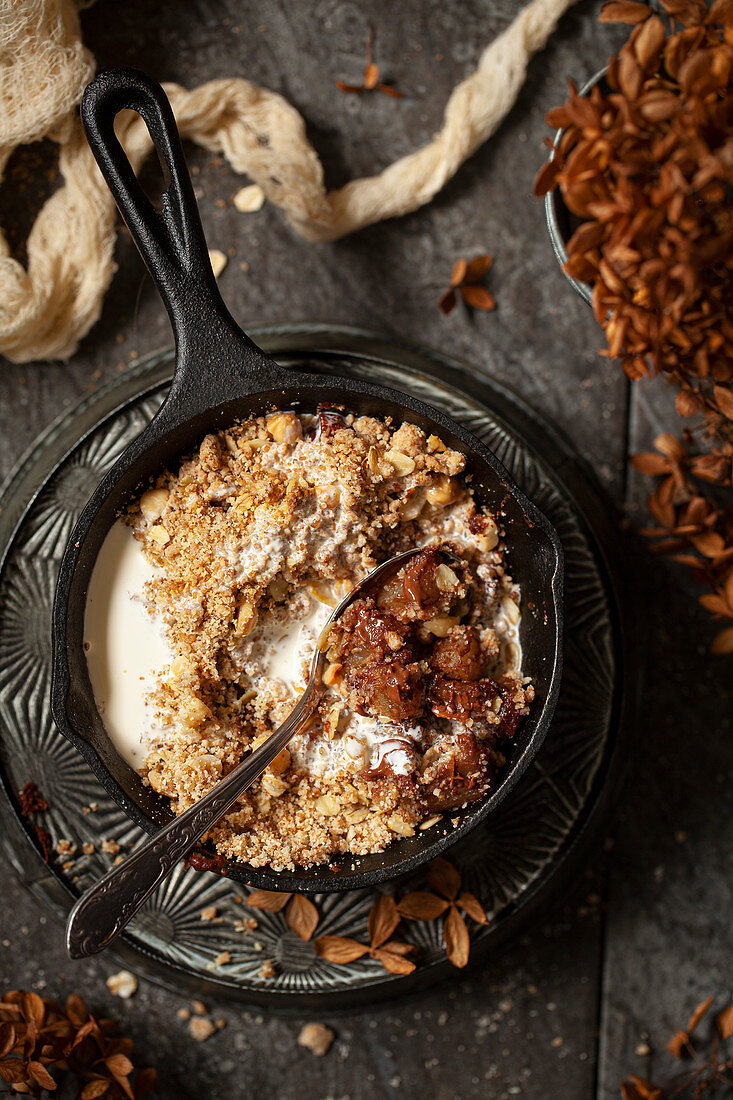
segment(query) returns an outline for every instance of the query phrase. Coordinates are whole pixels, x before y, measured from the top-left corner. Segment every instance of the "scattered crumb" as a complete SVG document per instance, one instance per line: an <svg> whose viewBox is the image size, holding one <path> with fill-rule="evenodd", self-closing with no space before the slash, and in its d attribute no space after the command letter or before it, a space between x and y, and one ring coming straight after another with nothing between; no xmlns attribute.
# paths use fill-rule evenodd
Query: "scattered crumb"
<svg viewBox="0 0 733 1100"><path fill-rule="evenodd" d="M215 249L211 249L209 252L209 257L214 275L217 279L226 266L228 261L227 256L221 250Z"/></svg>
<svg viewBox="0 0 733 1100"><path fill-rule="evenodd" d="M201 1016L194 1016L189 1023L189 1033L195 1041L202 1042L208 1039L217 1030L214 1024L209 1018Z"/></svg>
<svg viewBox="0 0 733 1100"><path fill-rule="evenodd" d="M96 851L94 843L90 842L85 842L82 846L82 852L87 855L93 854Z"/></svg>
<svg viewBox="0 0 733 1100"><path fill-rule="evenodd" d="M259 977L263 979L271 979L276 977L276 972L274 966L271 961L267 960L260 965L258 972Z"/></svg>
<svg viewBox="0 0 733 1100"><path fill-rule="evenodd" d="M233 197L233 203L237 210L241 212L255 212L261 209L265 201L265 194L263 190L259 185L254 184L241 188Z"/></svg>
<svg viewBox="0 0 733 1100"><path fill-rule="evenodd" d="M76 851L76 847L70 839L60 839L56 846L56 854L73 856Z"/></svg>
<svg viewBox="0 0 733 1100"><path fill-rule="evenodd" d="M131 972L124 970L112 975L106 980L106 984L112 995L125 999L132 997L138 989L138 980Z"/></svg>
<svg viewBox="0 0 733 1100"><path fill-rule="evenodd" d="M321 1057L327 1053L335 1039L335 1033L328 1027L320 1023L310 1023L303 1026L297 1040L299 1045L308 1049L315 1055Z"/></svg>
<svg viewBox="0 0 733 1100"><path fill-rule="evenodd" d="M226 1025L226 1020L223 1018L217 1018L214 1022L217 1029L222 1030Z"/></svg>
<svg viewBox="0 0 733 1100"><path fill-rule="evenodd" d="M116 855L120 852L120 845L115 839L104 839L101 845L102 851L107 854Z"/></svg>
<svg viewBox="0 0 733 1100"><path fill-rule="evenodd" d="M558 1048L562 1046L564 1042L563 1038L560 1036L555 1036L551 1041L551 1047Z"/></svg>
<svg viewBox="0 0 733 1100"><path fill-rule="evenodd" d="M176 1016L183 1021L188 1021L191 1016L191 1011L187 1008L184 1007L177 1010Z"/></svg>
<svg viewBox="0 0 733 1100"><path fill-rule="evenodd" d="M213 921L217 916L217 908L214 906L207 906L200 913L200 920L204 922Z"/></svg>
<svg viewBox="0 0 733 1100"><path fill-rule="evenodd" d="M640 1057L646 1057L651 1053L651 1049L648 1043L642 1041L636 1046L635 1050L635 1054Z"/></svg>
<svg viewBox="0 0 733 1100"><path fill-rule="evenodd" d="M220 953L216 956L214 961L216 966L227 965L231 960L231 956L230 952L225 950Z"/></svg>
<svg viewBox="0 0 733 1100"><path fill-rule="evenodd" d="M199 1015L206 1015L208 1011L204 1003L199 1000L193 1000L191 1003L194 1012Z"/></svg>

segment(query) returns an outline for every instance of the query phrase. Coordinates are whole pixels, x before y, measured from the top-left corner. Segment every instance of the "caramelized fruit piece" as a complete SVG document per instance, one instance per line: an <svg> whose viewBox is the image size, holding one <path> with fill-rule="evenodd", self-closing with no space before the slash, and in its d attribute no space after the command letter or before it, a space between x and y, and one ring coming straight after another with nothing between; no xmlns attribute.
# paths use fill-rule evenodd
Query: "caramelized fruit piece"
<svg viewBox="0 0 733 1100"><path fill-rule="evenodd" d="M475 681L480 679L485 663L477 630L472 626L460 625L452 628L446 638L440 638L435 642L430 659L431 667L437 672L452 680Z"/></svg>
<svg viewBox="0 0 733 1100"><path fill-rule="evenodd" d="M421 796L421 802L429 812L436 812L456 808L467 802L476 801L484 795L493 778L493 772L485 754L474 736L468 731L451 738L435 763L426 770L422 778L424 790ZM440 742L436 747L440 750Z"/></svg>

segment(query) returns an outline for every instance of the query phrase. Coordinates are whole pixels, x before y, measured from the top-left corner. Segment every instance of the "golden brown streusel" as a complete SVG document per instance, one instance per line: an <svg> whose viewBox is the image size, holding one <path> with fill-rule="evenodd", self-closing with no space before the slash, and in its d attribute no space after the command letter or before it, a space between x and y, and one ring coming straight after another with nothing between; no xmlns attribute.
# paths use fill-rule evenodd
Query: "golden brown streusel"
<svg viewBox="0 0 733 1100"><path fill-rule="evenodd" d="M323 410L311 416L280 410L207 436L176 471L166 471L130 510L127 518L156 572L145 588L149 610L158 616L175 656L152 696L155 714L146 742L145 778L180 812L210 789L287 716L304 684L317 635L334 605L383 559L416 545L446 545L465 561L469 581L458 619L439 626L447 637L460 620L477 640L485 673L499 679L520 714L525 713L532 691L522 686L518 637L518 590L505 572L497 519L478 507L462 475L465 458L413 424L393 425L373 418ZM219 853L277 870L322 862L340 854L381 851L397 837L410 835L437 808L425 796L429 782L444 782L446 762L478 744L491 770L503 760L492 740L493 713L464 722L431 716L426 726L359 714L338 689L337 672L309 728L289 745L211 833Z"/></svg>

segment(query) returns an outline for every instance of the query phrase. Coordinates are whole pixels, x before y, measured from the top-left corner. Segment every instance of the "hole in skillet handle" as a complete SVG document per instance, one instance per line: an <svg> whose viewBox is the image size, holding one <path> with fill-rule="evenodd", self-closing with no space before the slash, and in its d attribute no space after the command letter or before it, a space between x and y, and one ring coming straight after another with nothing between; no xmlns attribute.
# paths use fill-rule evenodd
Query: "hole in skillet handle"
<svg viewBox="0 0 733 1100"><path fill-rule="evenodd" d="M522 628L529 673L536 681L541 702L528 717L495 792L487 800L456 816L460 823L440 836L425 834L399 841L383 854L340 860L334 868L319 867L284 875L229 863L231 878L271 888L311 890L346 889L370 885L413 870L464 835L499 803L529 764L549 724L559 684L562 553L557 535L547 521L513 484L498 460L470 432L414 397L365 382L325 375L293 374L270 361L238 328L219 297L171 108L160 86L136 70L119 70L99 76L86 92L81 113L95 156L168 309L176 336L177 360L173 387L157 416L106 475L79 519L61 564L54 608L54 670L51 705L58 726L82 753L107 791L136 823L149 833L171 815L168 807L115 752L94 703L82 643L86 591L99 548L117 514L148 479L190 448L197 439L239 417L258 415L284 400L310 410L323 401L345 405L360 413L412 420L429 432L437 428L447 444L465 453L483 504L504 513L518 551L512 566L533 609ZM172 180L157 212L139 185L114 132L114 116L125 107L141 112Z"/></svg>

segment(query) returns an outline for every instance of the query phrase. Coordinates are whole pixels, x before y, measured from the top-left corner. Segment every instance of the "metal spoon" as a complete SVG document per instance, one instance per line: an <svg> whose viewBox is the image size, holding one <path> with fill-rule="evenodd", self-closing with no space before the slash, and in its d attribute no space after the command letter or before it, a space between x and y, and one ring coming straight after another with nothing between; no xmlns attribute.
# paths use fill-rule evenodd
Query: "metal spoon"
<svg viewBox="0 0 733 1100"><path fill-rule="evenodd" d="M290 715L264 743L198 801L140 845L120 864L112 868L77 901L69 915L66 931L66 947L71 958L85 957L105 949L126 926L161 882L169 875L175 866L261 774L293 737L301 731L310 719L321 695L328 635L332 625L352 602L359 597L387 572L398 567L420 552L422 548L414 548L389 559L370 572L335 608L322 630L313 658L306 688Z"/></svg>

